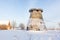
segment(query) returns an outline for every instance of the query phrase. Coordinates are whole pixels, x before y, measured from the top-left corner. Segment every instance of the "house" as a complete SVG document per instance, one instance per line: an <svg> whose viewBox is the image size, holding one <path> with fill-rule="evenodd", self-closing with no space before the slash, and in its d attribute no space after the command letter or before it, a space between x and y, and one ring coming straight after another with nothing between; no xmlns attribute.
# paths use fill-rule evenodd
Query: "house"
<svg viewBox="0 0 60 40"><path fill-rule="evenodd" d="M11 28L10 22L9 20L8 24L0 24L0 30L10 30Z"/></svg>

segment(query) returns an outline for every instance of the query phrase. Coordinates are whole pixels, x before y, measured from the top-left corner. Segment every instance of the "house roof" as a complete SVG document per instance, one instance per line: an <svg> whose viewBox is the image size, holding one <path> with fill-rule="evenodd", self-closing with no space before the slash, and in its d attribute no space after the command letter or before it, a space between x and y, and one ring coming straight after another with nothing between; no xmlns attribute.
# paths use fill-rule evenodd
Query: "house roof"
<svg viewBox="0 0 60 40"><path fill-rule="evenodd" d="M35 11L39 11L43 12L43 10L39 8L33 8L29 10L29 12L33 12L35 9Z"/></svg>

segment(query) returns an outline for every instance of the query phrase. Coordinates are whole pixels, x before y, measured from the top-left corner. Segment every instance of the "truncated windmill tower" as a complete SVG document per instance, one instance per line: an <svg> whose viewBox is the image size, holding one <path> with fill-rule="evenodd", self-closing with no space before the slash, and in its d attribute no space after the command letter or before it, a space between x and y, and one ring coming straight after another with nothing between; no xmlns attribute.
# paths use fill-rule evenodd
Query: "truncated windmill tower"
<svg viewBox="0 0 60 40"><path fill-rule="evenodd" d="M30 14L30 18L28 24L28 30L33 30L37 31L46 29L43 19L42 14L43 10L41 9L34 8L29 10Z"/></svg>

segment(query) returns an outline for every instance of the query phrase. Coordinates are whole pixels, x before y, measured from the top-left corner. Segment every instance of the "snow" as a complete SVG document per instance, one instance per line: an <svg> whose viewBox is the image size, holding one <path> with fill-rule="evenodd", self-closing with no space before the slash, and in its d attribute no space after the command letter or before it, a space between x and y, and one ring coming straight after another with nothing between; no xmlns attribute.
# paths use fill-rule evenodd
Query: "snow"
<svg viewBox="0 0 60 40"><path fill-rule="evenodd" d="M49 31L31 31L19 30L0 30L0 40L60 40L60 31L56 30L58 31L51 31L53 30Z"/></svg>

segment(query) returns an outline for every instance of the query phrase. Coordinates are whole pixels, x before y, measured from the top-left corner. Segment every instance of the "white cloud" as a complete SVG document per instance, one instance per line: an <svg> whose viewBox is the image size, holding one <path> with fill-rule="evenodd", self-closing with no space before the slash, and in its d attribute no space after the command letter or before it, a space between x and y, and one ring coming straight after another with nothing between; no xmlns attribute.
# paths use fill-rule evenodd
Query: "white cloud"
<svg viewBox="0 0 60 40"><path fill-rule="evenodd" d="M10 21L6 20L7 21L3 20L0 20L0 24L4 24L8 25L8 22Z"/></svg>
<svg viewBox="0 0 60 40"><path fill-rule="evenodd" d="M46 13L48 17L47 16L48 21L50 18L51 21L55 21L60 20L60 4L59 6L60 2L60 1L57 1L55 2L49 6L47 10L48 10Z"/></svg>
<svg viewBox="0 0 60 40"><path fill-rule="evenodd" d="M60 1L58 0L56 1L49 6L48 5L47 10L46 9L44 13L43 16L44 14L44 19L46 23L46 26L49 27L58 27L58 22L60 22Z"/></svg>

